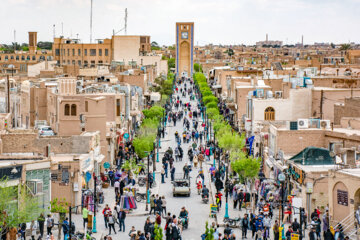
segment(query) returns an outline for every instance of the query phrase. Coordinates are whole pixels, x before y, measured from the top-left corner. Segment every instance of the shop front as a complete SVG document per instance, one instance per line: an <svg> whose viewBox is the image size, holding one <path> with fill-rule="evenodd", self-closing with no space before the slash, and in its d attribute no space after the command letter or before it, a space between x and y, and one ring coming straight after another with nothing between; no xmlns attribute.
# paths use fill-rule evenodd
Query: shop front
<svg viewBox="0 0 360 240"><path fill-rule="evenodd" d="M339 222L347 219L353 223L357 221L355 218L356 212L360 206L360 169L344 169L340 170L329 170L329 183L328 187L329 195L329 204L330 214L334 222Z"/></svg>

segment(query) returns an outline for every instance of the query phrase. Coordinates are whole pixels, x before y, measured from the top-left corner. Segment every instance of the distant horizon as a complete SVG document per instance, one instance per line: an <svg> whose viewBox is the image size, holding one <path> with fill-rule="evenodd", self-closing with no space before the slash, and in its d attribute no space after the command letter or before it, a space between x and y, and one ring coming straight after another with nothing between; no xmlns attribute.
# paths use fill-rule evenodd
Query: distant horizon
<svg viewBox="0 0 360 240"><path fill-rule="evenodd" d="M148 35L161 46L172 46L175 42L175 22L195 22L194 41L195 45L203 46L211 43L215 45L254 45L259 41L264 41L267 33L269 40L277 40L282 41L284 45L294 45L301 42L302 34L304 37L304 45L311 45L315 43L325 43L344 44L354 42L358 45L360 38L360 34L355 25L360 22L360 16L357 11L360 7L360 0L320 0L316 1L306 0L279 0L275 1L265 0L199 0L195 2L190 0L155 0L151 1L139 0L134 1L124 0L120 2L116 0L93 0L93 40L98 39L111 38L113 30L118 31L124 27L125 7L128 11L127 35ZM65 38L76 38L77 34L83 43L90 43L90 0L3 0L0 11L2 24L0 38L0 43L7 44L14 42L14 30L16 30L16 43L28 43L28 31L38 31L38 41L53 42L53 27L55 23L55 36L58 37L63 34ZM117 35L123 35L123 31Z"/></svg>

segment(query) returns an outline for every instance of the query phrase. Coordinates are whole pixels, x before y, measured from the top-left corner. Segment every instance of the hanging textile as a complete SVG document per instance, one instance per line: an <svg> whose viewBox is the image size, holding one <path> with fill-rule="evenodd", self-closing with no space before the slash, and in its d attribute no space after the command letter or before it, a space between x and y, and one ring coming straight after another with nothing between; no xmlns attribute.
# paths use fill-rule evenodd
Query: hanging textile
<svg viewBox="0 0 360 240"><path fill-rule="evenodd" d="M136 209L137 207L136 202L133 196L132 192L125 192L121 197L120 203L120 207L123 207L121 208L129 210L132 209Z"/></svg>

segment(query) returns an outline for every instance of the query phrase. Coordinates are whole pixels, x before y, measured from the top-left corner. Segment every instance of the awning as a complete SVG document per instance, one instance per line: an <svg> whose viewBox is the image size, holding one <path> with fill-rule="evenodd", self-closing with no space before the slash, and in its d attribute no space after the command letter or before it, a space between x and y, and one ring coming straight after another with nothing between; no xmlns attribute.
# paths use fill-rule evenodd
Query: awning
<svg viewBox="0 0 360 240"><path fill-rule="evenodd" d="M274 165L274 163L273 162L268 159L270 158L266 159L265 163L266 163L267 166L271 169Z"/></svg>
<svg viewBox="0 0 360 240"><path fill-rule="evenodd" d="M97 163L101 163L105 157L105 156L101 154L96 157L94 159Z"/></svg>
<svg viewBox="0 0 360 240"><path fill-rule="evenodd" d="M235 103L226 103L226 106L230 109L234 111L238 110L237 109L237 104Z"/></svg>
<svg viewBox="0 0 360 240"><path fill-rule="evenodd" d="M212 88L215 89L221 89L223 87L220 85L213 85Z"/></svg>
<svg viewBox="0 0 360 240"><path fill-rule="evenodd" d="M154 92L150 94L150 100L152 101L156 101L156 102L161 100L161 96L160 93Z"/></svg>

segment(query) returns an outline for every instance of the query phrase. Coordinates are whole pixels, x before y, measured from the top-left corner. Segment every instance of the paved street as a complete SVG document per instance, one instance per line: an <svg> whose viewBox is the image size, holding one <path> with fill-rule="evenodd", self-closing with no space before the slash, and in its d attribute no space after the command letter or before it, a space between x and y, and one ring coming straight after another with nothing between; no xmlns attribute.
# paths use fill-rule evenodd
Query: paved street
<svg viewBox="0 0 360 240"><path fill-rule="evenodd" d="M173 197L172 190L172 185L170 179L170 174L165 180L165 184L160 184L161 180L160 170L162 165L161 160L165 151L170 147L174 150L176 146L175 137L176 130L181 134L184 129L182 121L178 121L175 127L172 122L167 124L165 138L160 139L162 142L159 157L159 161L156 166L156 178L157 186L151 189L152 193L165 197L167 204L167 211L178 216L180 211L181 207L185 206L189 212L190 224L188 229L183 231L182 236L183 240L200 239L201 234L205 233L205 224L207 220L210 224L216 220L209 217L210 209L210 204L214 202L215 187L212 182L210 189L211 197L208 204L204 204L197 192L195 181L199 168L194 168L190 174L191 180L191 197ZM144 224L146 219L149 215L145 211L145 202L138 203L138 208L130 214L128 214L125 222L126 228L126 232L117 232L116 237L127 238L131 226L135 226L136 230L144 231ZM104 190L105 198L105 202L99 209L97 221L97 233L92 235L98 239L108 234L108 229L105 228L103 217L101 213L105 203L113 209L115 204L114 189L112 186ZM183 173L183 165L189 161L187 151L192 142L188 143L182 143L182 147L184 151L184 157L182 161L174 162L177 174ZM232 199L229 196L229 214L231 218L242 217L247 210L238 211L233 209ZM210 184L209 177L209 168L213 162L213 155L210 160L206 162L203 166L205 173L205 183L209 189ZM223 218L225 214L225 194L224 194L222 207L218 215L218 224L223 225ZM73 217L78 231L82 223L81 215L77 215ZM197 101L190 101L189 96L180 99L184 102L190 102L192 106L197 106ZM237 237L241 236L241 231L237 227L234 231ZM200 116L198 119L200 128L202 120ZM162 229L165 225L165 219L162 222ZM223 233L223 227L221 227L219 232ZM247 236L251 236L251 231L249 231ZM154 215L151 215L152 220L154 220ZM118 225L115 230L119 230ZM192 123L191 125L190 129L192 129Z"/></svg>

